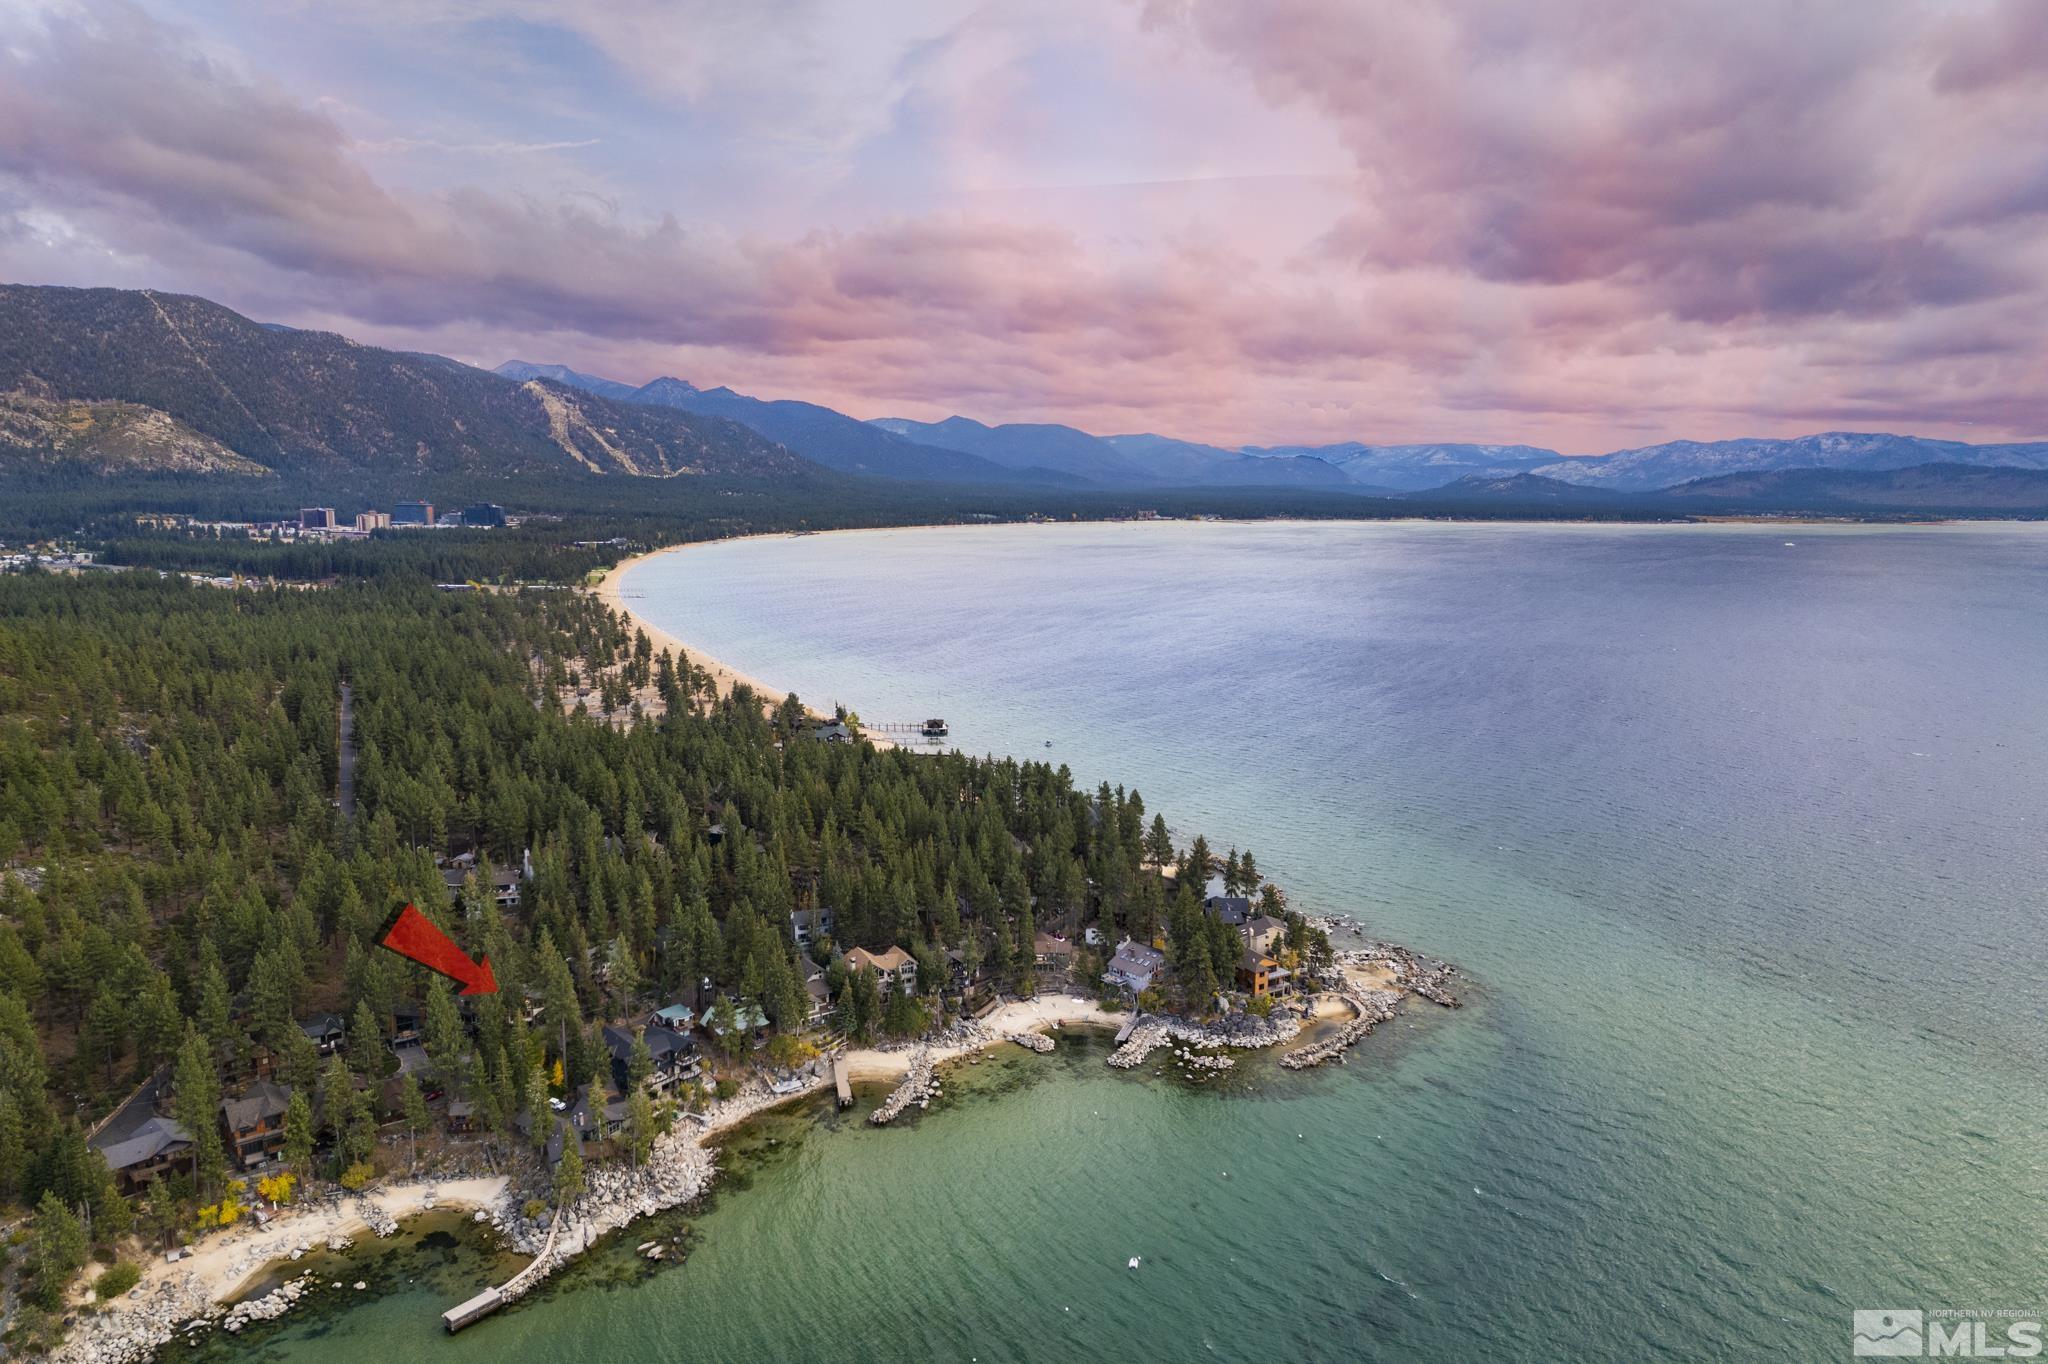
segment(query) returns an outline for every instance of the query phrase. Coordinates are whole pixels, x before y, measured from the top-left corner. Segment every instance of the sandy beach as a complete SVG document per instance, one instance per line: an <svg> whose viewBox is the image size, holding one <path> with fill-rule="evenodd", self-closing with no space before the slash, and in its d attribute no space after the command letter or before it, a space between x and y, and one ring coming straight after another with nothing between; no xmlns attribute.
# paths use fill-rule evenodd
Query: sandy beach
<svg viewBox="0 0 2048 1364"><path fill-rule="evenodd" d="M623 578L634 566L659 555L684 552L694 546L687 544L666 547L630 557L615 565L591 591L606 605L626 616L641 631L647 635L656 653L667 650L679 657L686 657L695 666L710 675L720 696L728 696L736 685L745 684L770 707L780 704L789 694L735 668L653 624L629 605L623 594ZM899 746L894 740L869 733L866 737L876 748L894 748ZM706 541L701 544L722 543L726 541ZM787 538L775 536L742 538Z"/></svg>
<svg viewBox="0 0 2048 1364"><path fill-rule="evenodd" d="M1070 1025L1119 1029L1129 1016L1123 1012L1104 1012L1095 1001L1062 993L1006 1002L980 1022L994 1040L931 1047L930 1056L937 1063L957 1060L1002 1041L1012 1034ZM918 1047L907 1045L889 1050L868 1048L851 1051L847 1056L849 1077L854 1080L893 1080L906 1075Z"/></svg>
<svg viewBox="0 0 2048 1364"><path fill-rule="evenodd" d="M609 570L592 592L605 604L630 618L649 638L657 653L665 649L688 658L693 664L711 675L721 696L730 694L735 685L744 683L771 705L778 704L786 697L786 693L734 668L651 623L630 607L621 594L624 574L642 562L659 555L686 551L689 545L662 548L625 559Z"/></svg>

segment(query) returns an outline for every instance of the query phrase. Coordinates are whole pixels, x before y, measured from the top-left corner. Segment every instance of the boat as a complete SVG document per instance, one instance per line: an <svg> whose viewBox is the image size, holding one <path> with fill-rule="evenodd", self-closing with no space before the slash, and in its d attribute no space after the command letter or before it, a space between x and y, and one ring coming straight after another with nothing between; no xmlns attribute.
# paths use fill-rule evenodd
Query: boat
<svg viewBox="0 0 2048 1364"><path fill-rule="evenodd" d="M1135 1270L1140 1267L1141 1257L1133 1256L1128 1260L1128 1269Z"/></svg>
<svg viewBox="0 0 2048 1364"><path fill-rule="evenodd" d="M1053 740L1047 739L1044 743L1044 747L1049 748L1053 747Z"/></svg>
<svg viewBox="0 0 2048 1364"><path fill-rule="evenodd" d="M925 736L934 738L947 736L950 732L947 722L942 718L929 718L922 724L922 731Z"/></svg>

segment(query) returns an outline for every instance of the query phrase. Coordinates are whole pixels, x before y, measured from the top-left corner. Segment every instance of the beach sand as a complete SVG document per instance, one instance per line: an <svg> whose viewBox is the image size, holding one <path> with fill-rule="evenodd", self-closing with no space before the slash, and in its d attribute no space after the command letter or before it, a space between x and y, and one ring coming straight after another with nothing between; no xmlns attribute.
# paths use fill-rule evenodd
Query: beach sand
<svg viewBox="0 0 2048 1364"><path fill-rule="evenodd" d="M667 649L710 675L721 697L729 695L737 684L745 684L771 708L780 704L789 694L735 668L653 624L632 609L624 597L622 589L625 574L635 566L658 555L686 552L693 545L681 545L662 548L628 558L615 565L592 590L601 602L627 617L639 630L647 635L656 653ZM868 733L865 738L878 749L898 747L894 740Z"/></svg>
<svg viewBox="0 0 2048 1364"><path fill-rule="evenodd" d="M1104 1012L1095 1001L1070 995L1054 994L1005 1003L980 1022L995 1036L990 1043L964 1043L931 1048L932 1060L940 1063L956 1060L1003 1041L1011 1034L1065 1025L1118 1028L1129 1018L1122 1012ZM871 1048L849 1051L847 1059L850 1080L900 1079L908 1072L918 1047L907 1046L887 1051Z"/></svg>
<svg viewBox="0 0 2048 1364"><path fill-rule="evenodd" d="M622 596L623 575L638 564L659 555L682 552L690 546L672 546L627 558L613 567L593 590L595 595L608 606L627 616L649 639L657 653L667 648L679 657L687 656L689 661L712 676L721 697L730 694L735 685L744 683L771 705L780 704L787 694L735 669L651 623L632 610Z"/></svg>
<svg viewBox="0 0 2048 1364"><path fill-rule="evenodd" d="M293 1251L305 1245L317 1250L337 1236L356 1240L373 1232L352 1196L339 1206L326 1204L282 1211L265 1226L257 1227L253 1221L197 1243L185 1257L173 1263L157 1255L145 1265L139 1301L146 1301L161 1282L187 1285L215 1303L228 1301L275 1263L288 1260ZM501 1210L510 1183L505 1176L444 1179L410 1179L366 1193L362 1198L391 1220L401 1221L429 1210L428 1199L437 1210ZM107 1305L109 1315L129 1310L130 1299L123 1297Z"/></svg>

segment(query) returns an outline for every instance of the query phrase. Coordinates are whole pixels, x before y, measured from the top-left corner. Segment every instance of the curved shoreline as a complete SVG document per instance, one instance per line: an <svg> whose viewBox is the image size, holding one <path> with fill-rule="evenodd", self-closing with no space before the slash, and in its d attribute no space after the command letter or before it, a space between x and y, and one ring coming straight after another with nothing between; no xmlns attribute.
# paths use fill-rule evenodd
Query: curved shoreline
<svg viewBox="0 0 2048 1364"><path fill-rule="evenodd" d="M732 543L741 539L774 538L770 536L748 536L671 545L644 552L622 560L607 571L601 581L591 590L604 604L626 616L640 631L646 634L657 652L665 648L710 674L721 696L729 695L736 685L744 684L761 696L767 704L778 705L787 697L787 692L770 686L720 660L654 624L627 604L623 596L623 579L630 570L651 559L703 545Z"/></svg>

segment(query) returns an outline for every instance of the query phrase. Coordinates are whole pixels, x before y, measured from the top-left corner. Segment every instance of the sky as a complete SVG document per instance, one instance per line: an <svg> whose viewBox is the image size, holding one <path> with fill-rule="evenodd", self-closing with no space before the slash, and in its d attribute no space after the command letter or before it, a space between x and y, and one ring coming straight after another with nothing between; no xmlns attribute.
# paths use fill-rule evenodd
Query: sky
<svg viewBox="0 0 2048 1364"><path fill-rule="evenodd" d="M1983 441L2048 435L2048 0L1027 0L1023 3L629 0L0 0L0 279L199 293L252 316L490 365L515 357L641 382L662 374L874 416L1064 422L1102 433L1146 430L1221 444L1448 441L1528 442L1578 454L1672 440L1882 429Z"/></svg>

